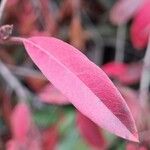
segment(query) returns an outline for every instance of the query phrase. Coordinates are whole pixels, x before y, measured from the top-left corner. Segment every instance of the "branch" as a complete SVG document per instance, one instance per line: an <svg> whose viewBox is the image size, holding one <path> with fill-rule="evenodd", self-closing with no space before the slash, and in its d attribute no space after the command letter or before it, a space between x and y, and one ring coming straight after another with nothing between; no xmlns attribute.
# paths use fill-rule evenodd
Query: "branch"
<svg viewBox="0 0 150 150"><path fill-rule="evenodd" d="M150 78L150 37L149 39L148 46L145 54L144 59L143 69L140 82L140 94L139 96L140 102L143 107L147 107L148 105L149 92Z"/></svg>
<svg viewBox="0 0 150 150"><path fill-rule="evenodd" d="M26 76L34 77L40 79L44 79L44 77L39 71L33 70L29 68L16 66L12 65L7 65L7 66L12 72L14 74L21 77L28 77Z"/></svg>
<svg viewBox="0 0 150 150"><path fill-rule="evenodd" d="M122 26L118 26L117 31L116 44L116 48L115 61L117 61L122 62L124 58L125 45L126 35L126 25L120 25Z"/></svg>
<svg viewBox="0 0 150 150"><path fill-rule="evenodd" d="M15 90L16 93L20 100L25 100L27 99L25 90L24 89L20 83L16 78L14 75L13 77L13 75L9 70L1 61L0 59L0 73L3 78L7 83L9 85L10 85L11 88Z"/></svg>
<svg viewBox="0 0 150 150"><path fill-rule="evenodd" d="M1 0L0 11L0 22L2 22L1 19L2 21L2 17L4 12L5 6L7 2L7 0Z"/></svg>
<svg viewBox="0 0 150 150"><path fill-rule="evenodd" d="M19 100L27 101L25 100L27 100L26 93L23 87L19 81L10 71L4 63L0 60L0 73L3 78L6 82L16 93L19 98ZM8 38L11 32L12 28L12 26L4 25L3 27L2 25L0 32L1 30L1 39L4 40ZM0 24L2 21L1 22L2 18L6 4L7 0L2 0L0 7ZM11 31L10 29L11 27Z"/></svg>

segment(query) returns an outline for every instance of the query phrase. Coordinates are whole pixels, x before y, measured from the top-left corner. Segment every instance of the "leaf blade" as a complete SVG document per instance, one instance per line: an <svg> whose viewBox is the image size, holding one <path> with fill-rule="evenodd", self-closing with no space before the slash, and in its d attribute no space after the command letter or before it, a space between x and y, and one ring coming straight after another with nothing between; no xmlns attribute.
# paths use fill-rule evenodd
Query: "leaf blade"
<svg viewBox="0 0 150 150"><path fill-rule="evenodd" d="M51 83L66 96L77 109L97 124L102 127L117 135L129 140L138 141L137 133L135 125L131 114L125 102L120 94L116 88L103 71L93 63L85 56L76 49L70 45L62 41L55 38L41 37L33 37L28 39L24 39L23 42L28 53L32 59ZM112 124L109 124L110 119ZM107 93L110 92L110 94Z"/></svg>

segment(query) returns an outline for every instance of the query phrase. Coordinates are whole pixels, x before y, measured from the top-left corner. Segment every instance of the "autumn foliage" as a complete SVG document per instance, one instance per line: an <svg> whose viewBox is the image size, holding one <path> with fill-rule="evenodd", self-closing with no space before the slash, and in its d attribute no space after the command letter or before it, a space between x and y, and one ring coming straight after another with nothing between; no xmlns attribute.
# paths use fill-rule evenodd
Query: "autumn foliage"
<svg viewBox="0 0 150 150"><path fill-rule="evenodd" d="M150 121L149 117L150 113L149 91L150 79L150 46L149 42L150 22L150 0L110 0L103 1L99 0L29 0L25 1L17 0L2 0L0 6L0 65L0 150L73 150L77 149L84 150L111 150L115 149L136 150L150 150Z"/></svg>

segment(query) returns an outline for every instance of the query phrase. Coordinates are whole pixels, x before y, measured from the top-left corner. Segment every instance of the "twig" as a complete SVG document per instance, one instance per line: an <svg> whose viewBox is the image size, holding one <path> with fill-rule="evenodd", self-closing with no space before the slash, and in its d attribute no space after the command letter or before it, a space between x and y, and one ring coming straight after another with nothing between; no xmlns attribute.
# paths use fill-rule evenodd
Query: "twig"
<svg viewBox="0 0 150 150"><path fill-rule="evenodd" d="M141 105L141 106L146 107L148 106L149 89L150 81L150 37L149 39L148 45L144 58L143 67L140 83L140 93L139 97Z"/></svg>
<svg viewBox="0 0 150 150"><path fill-rule="evenodd" d="M17 79L10 71L4 63L0 60L0 73L3 78L11 88L15 90L16 93L19 98L19 100L27 101L25 100L27 100L26 93L23 87L19 81ZM0 24L2 21L1 22L2 18L6 4L7 0L2 0L0 7Z"/></svg>
<svg viewBox="0 0 150 150"><path fill-rule="evenodd" d="M36 15L38 19L40 24L44 30L45 24L45 23L43 15L41 11L42 7L41 9L42 5L41 7L41 1L40 0L36 0L35 2L35 0L31 0L32 5L35 12L35 16Z"/></svg>
<svg viewBox="0 0 150 150"><path fill-rule="evenodd" d="M24 77L31 76L29 77L34 77L40 79L44 79L44 76L38 71L30 69L25 67L21 67L12 65L7 65L7 66L13 73L14 74L18 76Z"/></svg>
<svg viewBox="0 0 150 150"><path fill-rule="evenodd" d="M117 31L116 44L116 48L115 61L117 62L119 62L117 61L122 62L124 58L125 45L126 35L126 25L120 25L122 26L118 26Z"/></svg>
<svg viewBox="0 0 150 150"><path fill-rule="evenodd" d="M2 21L1 22L2 18L4 12L5 6L7 2L7 0L3 0L1 1L0 10L0 24Z"/></svg>
<svg viewBox="0 0 150 150"><path fill-rule="evenodd" d="M90 35L93 40L95 45L94 54L91 59L92 59L92 60L95 64L100 65L103 63L103 56L102 58L104 51L104 40L99 31L98 33L95 29L95 27L92 22L91 19L90 19L85 11L83 11L85 17L90 25L90 29L86 29L90 32L88 33L93 33L91 34ZM92 55L91 53L90 55Z"/></svg>
<svg viewBox="0 0 150 150"><path fill-rule="evenodd" d="M5 81L6 81L8 85L10 85L11 88L15 90L16 93L20 100L25 100L27 99L26 94L26 93L23 87L20 83L16 78L14 75L13 77L13 75L9 70L1 61L0 59L0 73Z"/></svg>
<svg viewBox="0 0 150 150"><path fill-rule="evenodd" d="M36 105L36 108L39 104L39 106L41 105L40 101L39 97L38 97L34 94L31 92L20 83L18 79L14 76L6 66L6 65L1 62L1 59L0 62L0 73L9 86L15 91L20 101L26 102L27 104L27 98L28 96L32 98L33 99L33 105ZM35 104L34 102L35 100L36 102ZM39 101L37 101L38 99Z"/></svg>
<svg viewBox="0 0 150 150"><path fill-rule="evenodd" d="M104 50L103 51L104 47L103 42L104 44L103 39L99 32L97 32L93 27L92 29L88 29L89 33L90 33L90 37L93 41L95 45L95 47L93 53L93 55L91 52L90 56L93 62L98 65L101 65L103 61L103 56L102 58L103 54Z"/></svg>

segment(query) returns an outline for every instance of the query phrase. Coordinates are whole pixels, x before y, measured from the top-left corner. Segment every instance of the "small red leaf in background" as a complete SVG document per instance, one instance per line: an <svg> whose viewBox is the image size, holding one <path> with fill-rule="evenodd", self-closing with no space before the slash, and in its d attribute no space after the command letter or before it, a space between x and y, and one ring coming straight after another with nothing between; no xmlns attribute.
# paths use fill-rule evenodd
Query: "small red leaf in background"
<svg viewBox="0 0 150 150"><path fill-rule="evenodd" d="M110 77L117 78L121 76L125 73L127 69L127 65L123 63L117 62L110 62L108 63L103 65L102 68L105 73Z"/></svg>
<svg viewBox="0 0 150 150"><path fill-rule="evenodd" d="M71 103L68 101L68 97L67 99L63 94L62 95L60 91L56 89L53 85L49 83L50 84L48 84L42 88L42 89L38 94L38 95L43 102L54 104L58 104L60 105L67 104Z"/></svg>
<svg viewBox="0 0 150 150"><path fill-rule="evenodd" d="M43 78L29 77L29 76L25 78L25 80L28 86L33 90L37 92L40 91L41 88L47 83L47 79L43 77Z"/></svg>
<svg viewBox="0 0 150 150"><path fill-rule="evenodd" d="M106 148L106 141L104 137L100 128L93 122L79 112L77 112L76 115L77 127L78 127L81 134L85 139L91 147L99 149L99 150L102 149L102 150Z"/></svg>
<svg viewBox="0 0 150 150"><path fill-rule="evenodd" d="M58 133L59 135L57 128L55 127L51 127L42 132L42 147L43 149L41 150L54 150L56 147L56 145L58 141Z"/></svg>
<svg viewBox="0 0 150 150"><path fill-rule="evenodd" d="M22 40L28 53L32 59L42 72L53 85L65 95L78 110L97 124L102 127L117 135L126 139L134 141L138 141L138 137L137 132L133 118L126 103L117 89L111 81L103 71L93 63L84 55L75 48L68 44L60 40L55 38L43 37L32 37L27 39L19 38L17 39Z"/></svg>
<svg viewBox="0 0 150 150"><path fill-rule="evenodd" d="M121 25L122 24L127 23L127 20L128 22L130 18L131 19L138 11L142 6L143 4L146 0L118 0L112 8L110 12L110 18L112 22L113 23L117 25Z"/></svg>
<svg viewBox="0 0 150 150"><path fill-rule="evenodd" d="M12 133L15 139L19 140L20 141L24 141L26 136L29 131L29 129L31 125L31 117L29 111L30 113L28 106L27 108L26 104L22 103L20 104L18 104L15 108L12 114L11 119L11 125Z"/></svg>
<svg viewBox="0 0 150 150"><path fill-rule="evenodd" d="M112 62L108 63L102 66L103 71L110 77L118 79L120 82L126 85L129 85L138 83L140 79L142 70L142 63L137 62L139 63L126 64L122 63L121 63Z"/></svg>
<svg viewBox="0 0 150 150"><path fill-rule="evenodd" d="M126 146L126 150L149 150L147 148L143 146L139 146L133 143L128 143Z"/></svg>
<svg viewBox="0 0 150 150"><path fill-rule="evenodd" d="M20 103L16 105L12 113L11 118L11 125L12 139L10 139L7 143L7 150L18 150L22 149L35 150L41 150L41 144L40 146L41 141L39 139L39 134L36 128L33 124L31 119L32 119L29 108L28 107L25 103Z"/></svg>
<svg viewBox="0 0 150 150"><path fill-rule="evenodd" d="M145 48L148 42L148 39L150 31L150 1L148 0L147 0L143 7L140 10L137 14L133 21L131 28L131 39L134 47L137 48Z"/></svg>
<svg viewBox="0 0 150 150"><path fill-rule="evenodd" d="M133 64L129 64L127 69L126 72L119 77L120 82L126 85L129 85L138 83L141 77L142 67L142 63L131 63Z"/></svg>

